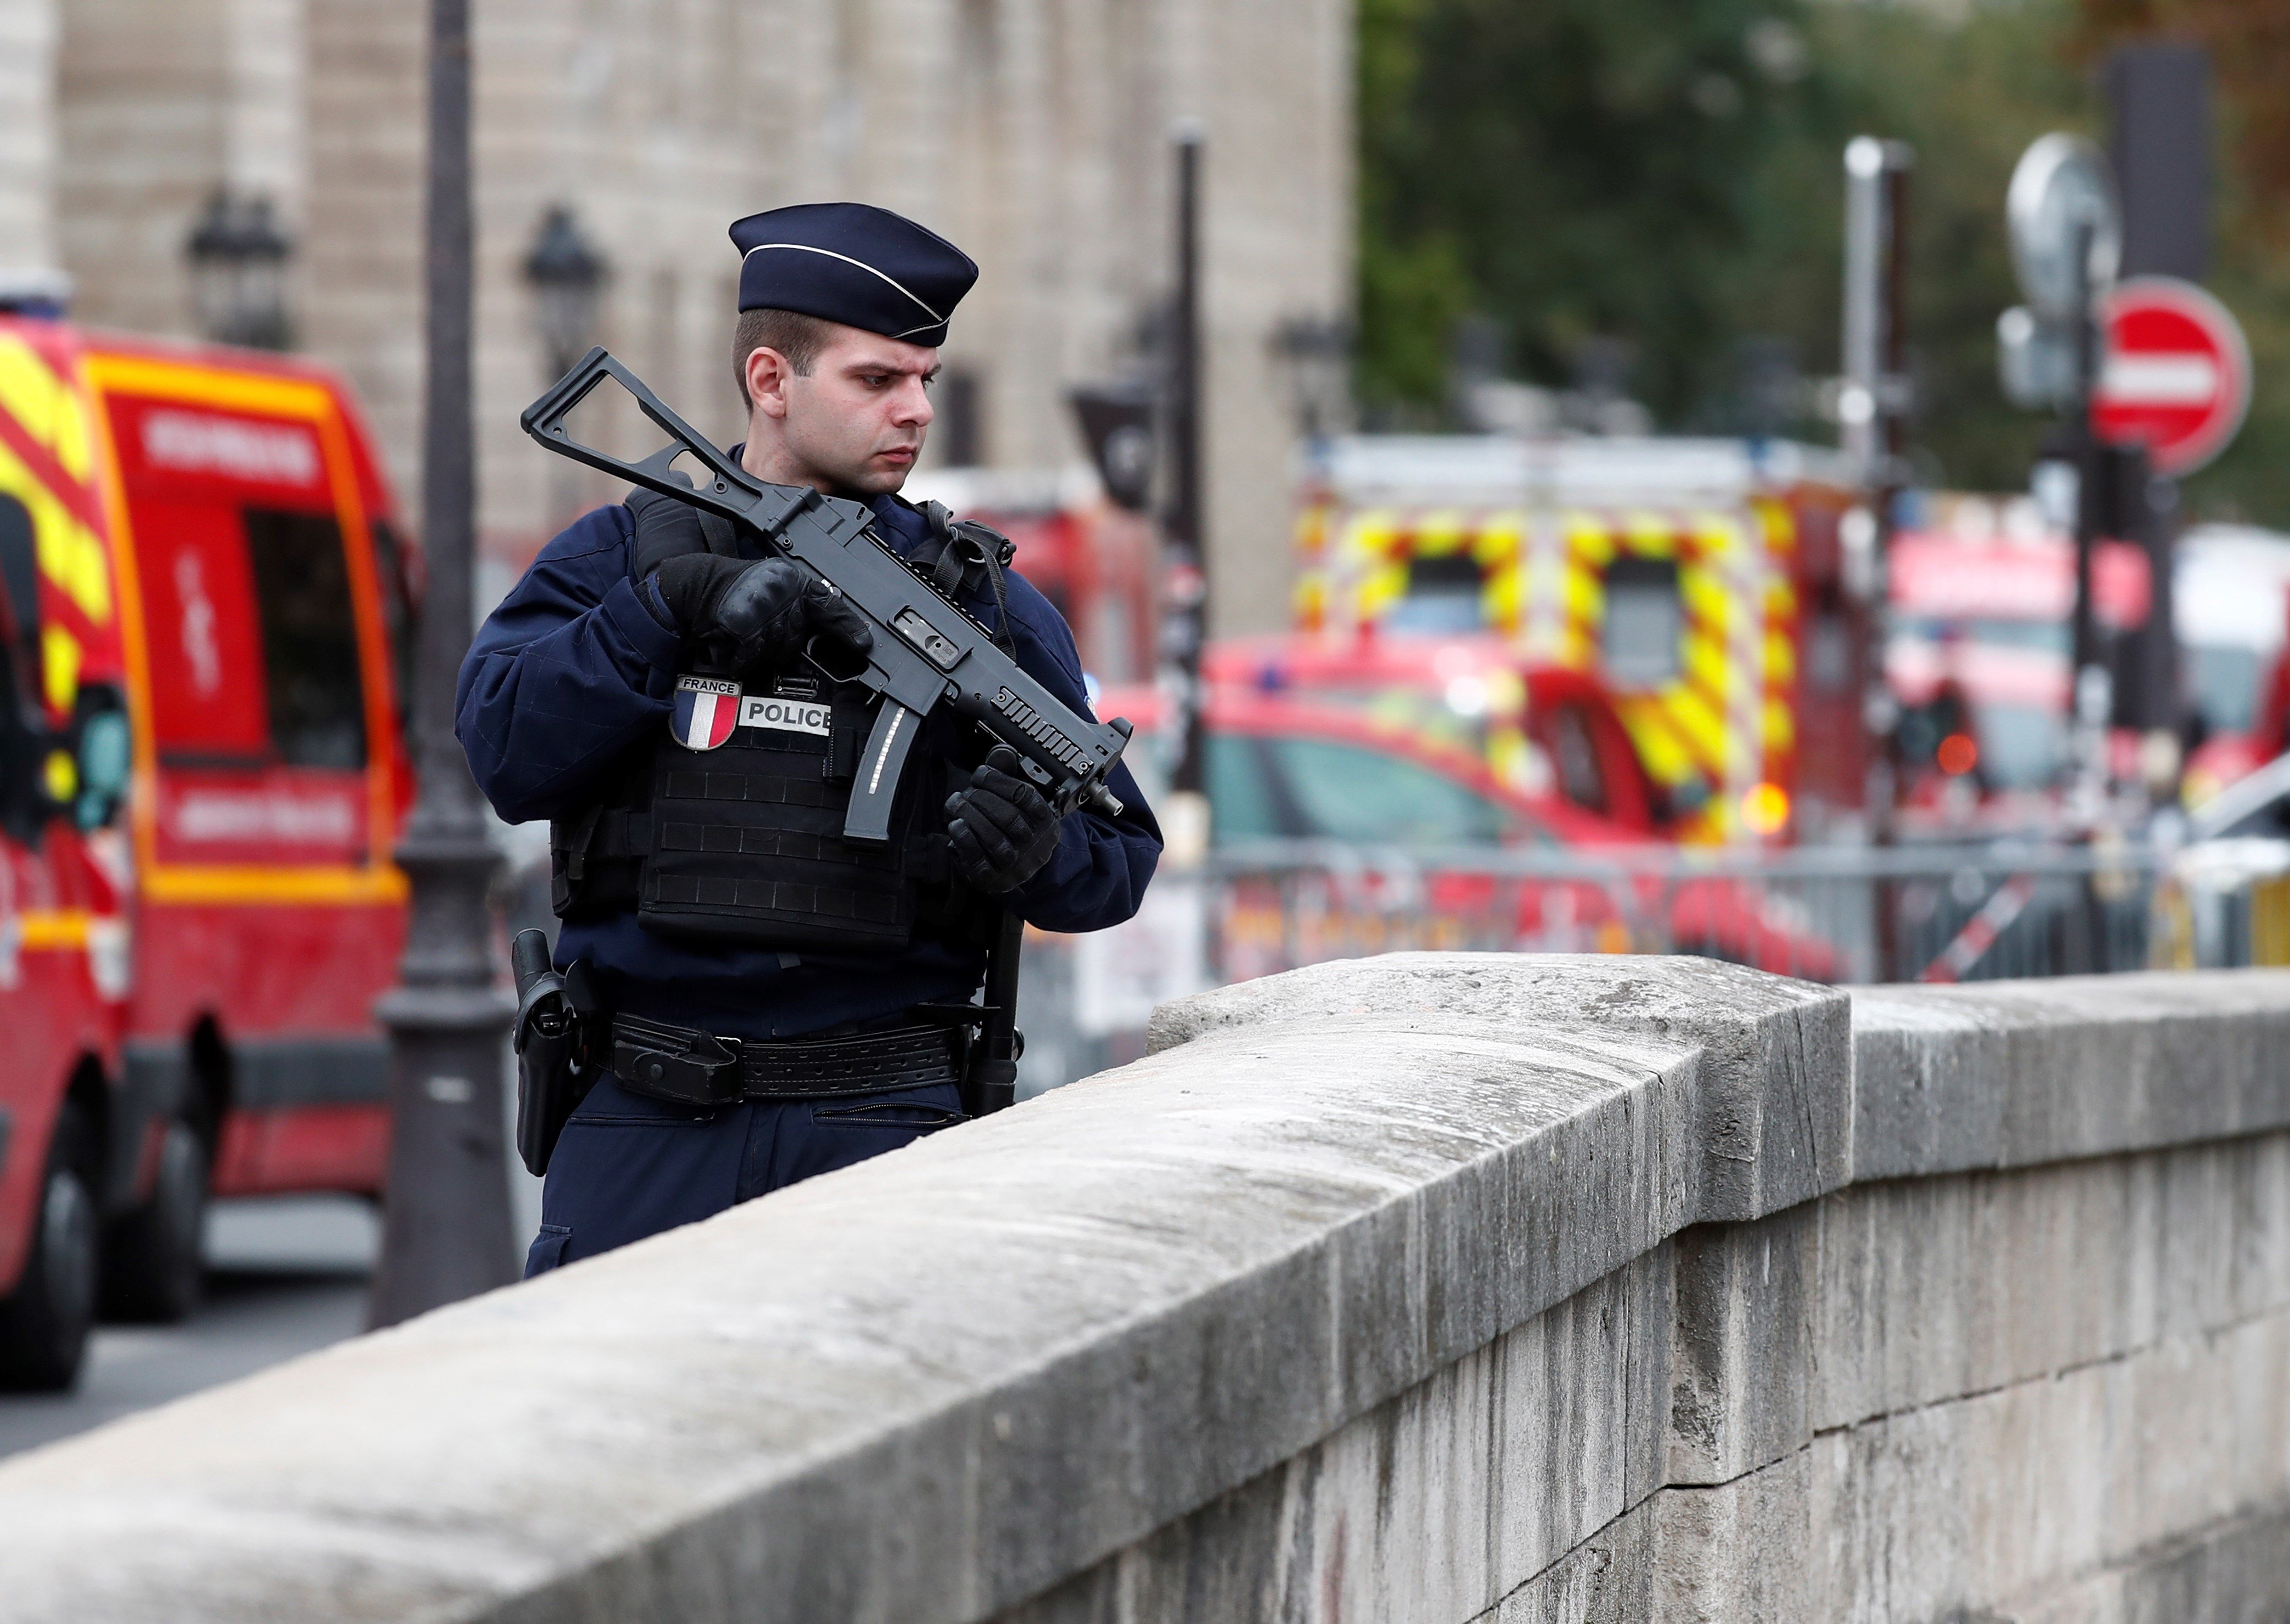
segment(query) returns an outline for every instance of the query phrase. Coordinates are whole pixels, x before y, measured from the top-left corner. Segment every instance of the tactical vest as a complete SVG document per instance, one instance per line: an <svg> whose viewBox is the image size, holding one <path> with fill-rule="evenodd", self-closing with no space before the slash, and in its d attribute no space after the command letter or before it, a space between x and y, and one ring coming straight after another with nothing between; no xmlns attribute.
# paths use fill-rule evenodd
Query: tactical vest
<svg viewBox="0 0 2290 1624"><path fill-rule="evenodd" d="M953 876L943 825L942 803L981 754L968 728L948 714L930 716L910 755L885 846L856 845L840 838L857 763L880 701L861 684L829 684L813 674L749 679L696 673L678 676L669 724L629 748L604 775L597 802L551 826L552 904L569 921L634 910L645 927L679 936L785 950L896 951L923 939L984 946L1000 910ZM941 537L952 538L940 509L931 515ZM957 591L971 584L968 572L947 584Z"/></svg>

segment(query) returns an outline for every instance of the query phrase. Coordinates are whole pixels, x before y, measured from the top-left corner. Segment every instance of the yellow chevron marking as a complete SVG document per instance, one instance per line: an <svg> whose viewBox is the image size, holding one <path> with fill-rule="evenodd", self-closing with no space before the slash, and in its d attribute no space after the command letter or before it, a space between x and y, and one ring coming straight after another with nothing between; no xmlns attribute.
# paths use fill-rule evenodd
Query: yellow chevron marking
<svg viewBox="0 0 2290 1624"><path fill-rule="evenodd" d="M1658 515L1639 513L1629 516L1626 524L1625 542L1629 551L1642 556L1655 558L1674 558L1678 554L1678 535L1673 524Z"/></svg>
<svg viewBox="0 0 2290 1624"><path fill-rule="evenodd" d="M102 543L12 452L0 444L0 492L17 498L32 521L38 569L95 625L108 624L113 612L108 562Z"/></svg>
<svg viewBox="0 0 2290 1624"><path fill-rule="evenodd" d="M1739 677L1722 643L1690 630L1681 641L1682 664L1686 674L1722 705L1736 692Z"/></svg>
<svg viewBox="0 0 2290 1624"><path fill-rule="evenodd" d="M1768 699L1763 708L1763 742L1768 751L1785 752L1792 748L1795 743L1794 716L1790 708L1778 699Z"/></svg>
<svg viewBox="0 0 2290 1624"><path fill-rule="evenodd" d="M1689 616L1707 627L1715 636L1725 636L1738 624L1739 600L1726 590L1709 571L1690 567L1680 573L1680 596Z"/></svg>
<svg viewBox="0 0 2290 1624"><path fill-rule="evenodd" d="M1463 514L1457 510L1443 509L1424 515L1416 524L1412 538L1413 546L1406 549L1417 556L1443 556L1463 551L1470 537Z"/></svg>
<svg viewBox="0 0 2290 1624"><path fill-rule="evenodd" d="M1764 675L1769 684L1781 684L1791 681L1795 677L1797 662L1794 643L1787 635L1778 631L1769 631L1764 640Z"/></svg>
<svg viewBox="0 0 2290 1624"><path fill-rule="evenodd" d="M1630 695L1617 699L1617 709L1644 765L1659 784L1672 788L1694 775L1698 765L1685 748L1661 700L1652 696Z"/></svg>
<svg viewBox="0 0 2290 1624"><path fill-rule="evenodd" d="M1567 553L1574 562L1596 568L1603 568L1614 556L1614 538L1610 529L1592 516L1579 511L1567 513L1562 520Z"/></svg>
<svg viewBox="0 0 2290 1624"><path fill-rule="evenodd" d="M1568 618L1587 626L1595 625L1604 618L1605 596L1602 576L1589 570L1572 569L1566 572L1564 588L1564 607Z"/></svg>
<svg viewBox="0 0 2290 1624"><path fill-rule="evenodd" d="M1515 512L1506 512L1491 516L1476 532L1471 544L1472 556L1483 567L1490 569L1516 562L1523 556L1526 524L1525 515Z"/></svg>

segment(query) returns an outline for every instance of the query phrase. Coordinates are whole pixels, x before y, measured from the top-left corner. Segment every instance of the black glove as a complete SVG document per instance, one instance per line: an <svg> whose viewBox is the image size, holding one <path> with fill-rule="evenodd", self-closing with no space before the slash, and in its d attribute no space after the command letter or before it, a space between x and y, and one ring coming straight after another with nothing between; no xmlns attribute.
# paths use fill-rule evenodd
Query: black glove
<svg viewBox="0 0 2290 1624"><path fill-rule="evenodd" d="M997 746L973 772L968 788L949 796L945 804L949 841L956 865L973 889L991 895L1015 890L1039 871L1055 852L1061 819L1053 807L1031 783L1013 774L1020 764L1016 754L1006 746Z"/></svg>
<svg viewBox="0 0 2290 1624"><path fill-rule="evenodd" d="M736 560L740 550L730 522L715 514L704 515L691 503L639 486L624 500L634 523L631 577L639 581L673 556L712 553ZM679 471L671 470L672 476L682 477Z"/></svg>
<svg viewBox="0 0 2290 1624"><path fill-rule="evenodd" d="M862 617L824 580L788 559L744 560L702 553L682 553L666 559L653 574L658 595L682 634L711 644L713 652L732 671L779 670L790 667L813 634L826 635L861 657L873 647L872 636Z"/></svg>

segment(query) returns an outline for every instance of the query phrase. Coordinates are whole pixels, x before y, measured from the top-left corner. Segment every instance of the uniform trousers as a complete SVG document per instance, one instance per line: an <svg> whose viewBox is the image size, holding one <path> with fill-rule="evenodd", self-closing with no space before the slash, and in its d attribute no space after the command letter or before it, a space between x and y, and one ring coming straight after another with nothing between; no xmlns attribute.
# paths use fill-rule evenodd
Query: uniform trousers
<svg viewBox="0 0 2290 1624"><path fill-rule="evenodd" d="M780 1101L750 1100L717 1108L691 1107L634 1093L608 1076L597 1083L568 1121L551 1157L544 1186L541 1224L526 1259L526 1277L703 1218L788 1185L891 1150L963 1120L958 1087L949 1082L875 1093Z"/></svg>

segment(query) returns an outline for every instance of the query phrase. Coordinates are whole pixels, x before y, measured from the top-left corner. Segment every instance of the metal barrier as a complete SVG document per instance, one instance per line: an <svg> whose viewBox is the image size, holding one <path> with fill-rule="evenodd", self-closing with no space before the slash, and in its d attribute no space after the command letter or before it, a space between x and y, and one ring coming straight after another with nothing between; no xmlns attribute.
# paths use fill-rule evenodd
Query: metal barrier
<svg viewBox="0 0 2290 1624"><path fill-rule="evenodd" d="M1137 920L1087 937L1028 932L1020 1014L1029 1048L1021 1061L1021 1092L1029 1095L1141 1056L1146 1020L1156 1003L1321 961L1413 949L1696 954L1828 983L1976 980L2130 971L2290 964L2290 841L2214 838L2171 853L2146 845L2072 845L2021 841L1870 848L1545 847L1408 850L1317 842L1268 842L1220 848L1200 870L1159 875ZM503 893L512 923L552 928L545 858L517 863Z"/></svg>
<svg viewBox="0 0 2290 1624"><path fill-rule="evenodd" d="M1221 900L1213 919L1214 964L1224 980L1245 979L1328 958L1412 948L1701 954L1819 981L1991 979L2148 967L2147 910L2158 865L2145 849L2016 845L1752 850L1659 846L1597 853L1573 848L1404 853L1282 843L1221 852L1207 872Z"/></svg>
<svg viewBox="0 0 2290 1624"><path fill-rule="evenodd" d="M1411 949L1698 954L1822 982L1958 981L2290 962L2290 844L2218 840L2172 853L2148 845L2013 843L1755 849L1677 847L1393 850L1317 842L1264 842L1220 849L1199 872L1157 878L1139 921L1090 938L1030 935L1021 1019L1032 1046L1021 1084L1028 1094L1136 1056L1150 1004L1188 992L1333 959Z"/></svg>

